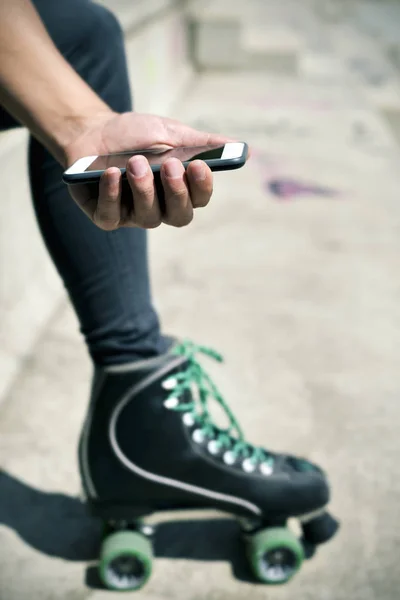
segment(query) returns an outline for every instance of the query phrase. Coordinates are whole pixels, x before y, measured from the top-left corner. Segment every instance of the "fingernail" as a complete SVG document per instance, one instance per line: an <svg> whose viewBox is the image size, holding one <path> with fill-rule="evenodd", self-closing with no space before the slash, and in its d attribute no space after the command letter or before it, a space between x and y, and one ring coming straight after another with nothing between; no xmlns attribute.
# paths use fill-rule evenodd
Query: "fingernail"
<svg viewBox="0 0 400 600"><path fill-rule="evenodd" d="M130 170L134 177L143 177L148 171L148 165L147 160L143 157L136 157L129 162L129 166Z"/></svg>
<svg viewBox="0 0 400 600"><path fill-rule="evenodd" d="M165 165L165 173L167 177L172 178L178 178L182 176L183 170L183 166L181 162L177 159L170 159Z"/></svg>
<svg viewBox="0 0 400 600"><path fill-rule="evenodd" d="M108 182L112 185L118 184L116 183L119 182L120 171L118 170L113 170L109 172L108 173Z"/></svg>
<svg viewBox="0 0 400 600"><path fill-rule="evenodd" d="M201 162L199 162L194 165L193 166L193 174L195 181L204 181L206 178L206 170L204 166Z"/></svg>

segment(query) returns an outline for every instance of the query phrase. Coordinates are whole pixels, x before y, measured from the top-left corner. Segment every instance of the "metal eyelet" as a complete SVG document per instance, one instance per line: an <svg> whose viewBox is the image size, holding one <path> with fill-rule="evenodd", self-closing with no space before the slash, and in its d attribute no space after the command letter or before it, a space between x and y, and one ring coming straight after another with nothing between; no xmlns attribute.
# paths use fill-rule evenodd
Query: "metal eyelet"
<svg viewBox="0 0 400 600"><path fill-rule="evenodd" d="M223 457L223 459L224 463L228 465L232 465L236 462L236 458L235 454L231 451L226 451Z"/></svg>
<svg viewBox="0 0 400 600"><path fill-rule="evenodd" d="M189 427L193 426L195 422L195 419L192 413L188 412L187 412L183 414L182 419L184 424Z"/></svg>
<svg viewBox="0 0 400 600"><path fill-rule="evenodd" d="M272 475L273 471L273 467L270 463L266 462L260 464L260 470L263 475L268 476Z"/></svg>
<svg viewBox="0 0 400 600"><path fill-rule="evenodd" d="M176 378L175 378L172 377L168 378L161 383L162 388L166 390L172 390L177 386L177 382L178 383Z"/></svg>
<svg viewBox="0 0 400 600"><path fill-rule="evenodd" d="M220 449L220 445L217 440L211 440L208 444L207 449L209 453L213 455L217 455L218 454Z"/></svg>
<svg viewBox="0 0 400 600"><path fill-rule="evenodd" d="M243 470L248 473L254 472L256 466L253 461L249 458L248 458L243 461L242 466Z"/></svg>
<svg viewBox="0 0 400 600"><path fill-rule="evenodd" d="M172 409L179 405L179 399L175 397L173 397L166 399L164 402L164 407L168 409Z"/></svg>
<svg viewBox="0 0 400 600"><path fill-rule="evenodd" d="M204 442L205 438L205 436L204 432L200 429L197 429L193 431L192 438L195 442L200 444Z"/></svg>

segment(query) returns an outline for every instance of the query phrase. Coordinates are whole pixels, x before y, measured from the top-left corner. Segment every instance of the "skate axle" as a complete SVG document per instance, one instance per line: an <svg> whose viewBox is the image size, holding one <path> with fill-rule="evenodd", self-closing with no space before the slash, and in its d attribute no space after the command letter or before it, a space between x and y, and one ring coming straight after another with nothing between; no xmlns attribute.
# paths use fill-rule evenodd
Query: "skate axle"
<svg viewBox="0 0 400 600"><path fill-rule="evenodd" d="M130 521L122 520L112 520L105 523L105 531L107 535L121 531L128 531L137 532L149 538L154 536L157 528L153 525L149 525L142 520L135 519Z"/></svg>
<svg viewBox="0 0 400 600"><path fill-rule="evenodd" d="M261 530L270 528L275 527L287 527L287 520L285 519L266 520L246 518L236 518L240 526L241 530L244 535L251 535L256 533Z"/></svg>

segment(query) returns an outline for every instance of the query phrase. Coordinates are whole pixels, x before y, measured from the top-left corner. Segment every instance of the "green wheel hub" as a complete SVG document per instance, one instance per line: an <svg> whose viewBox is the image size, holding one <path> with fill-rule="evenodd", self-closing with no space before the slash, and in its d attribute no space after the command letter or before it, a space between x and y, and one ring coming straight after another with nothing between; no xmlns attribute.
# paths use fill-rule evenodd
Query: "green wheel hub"
<svg viewBox="0 0 400 600"><path fill-rule="evenodd" d="M147 581L151 575L152 565L152 549L150 540L140 533L135 531L120 531L109 535L104 541L101 550L99 569L99 575L104 585L109 589L123 591L135 590L141 588Z"/></svg>
<svg viewBox="0 0 400 600"><path fill-rule="evenodd" d="M299 570L304 559L304 551L301 543L295 535L287 528L280 527L262 530L250 537L247 544L247 553L252 570L255 576L259 581L270 584L279 584L286 583Z"/></svg>

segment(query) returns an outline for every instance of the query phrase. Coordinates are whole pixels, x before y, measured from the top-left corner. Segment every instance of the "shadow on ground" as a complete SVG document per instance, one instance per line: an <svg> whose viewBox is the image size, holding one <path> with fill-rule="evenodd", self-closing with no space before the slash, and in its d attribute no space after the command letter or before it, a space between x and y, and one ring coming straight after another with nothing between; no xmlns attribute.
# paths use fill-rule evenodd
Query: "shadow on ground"
<svg viewBox="0 0 400 600"><path fill-rule="evenodd" d="M15 531L26 543L41 553L71 561L94 562L98 559L101 536L101 523L89 515L84 504L77 498L59 493L48 493L32 487L4 471L0 471L0 523ZM243 581L251 580L239 535L239 529L236 521L225 519L206 519L202 520L177 520L159 524L154 544L154 556L175 559L181 558L205 561L226 561L231 563L234 576ZM86 570L86 584L93 588L101 587L96 566L92 564Z"/></svg>

